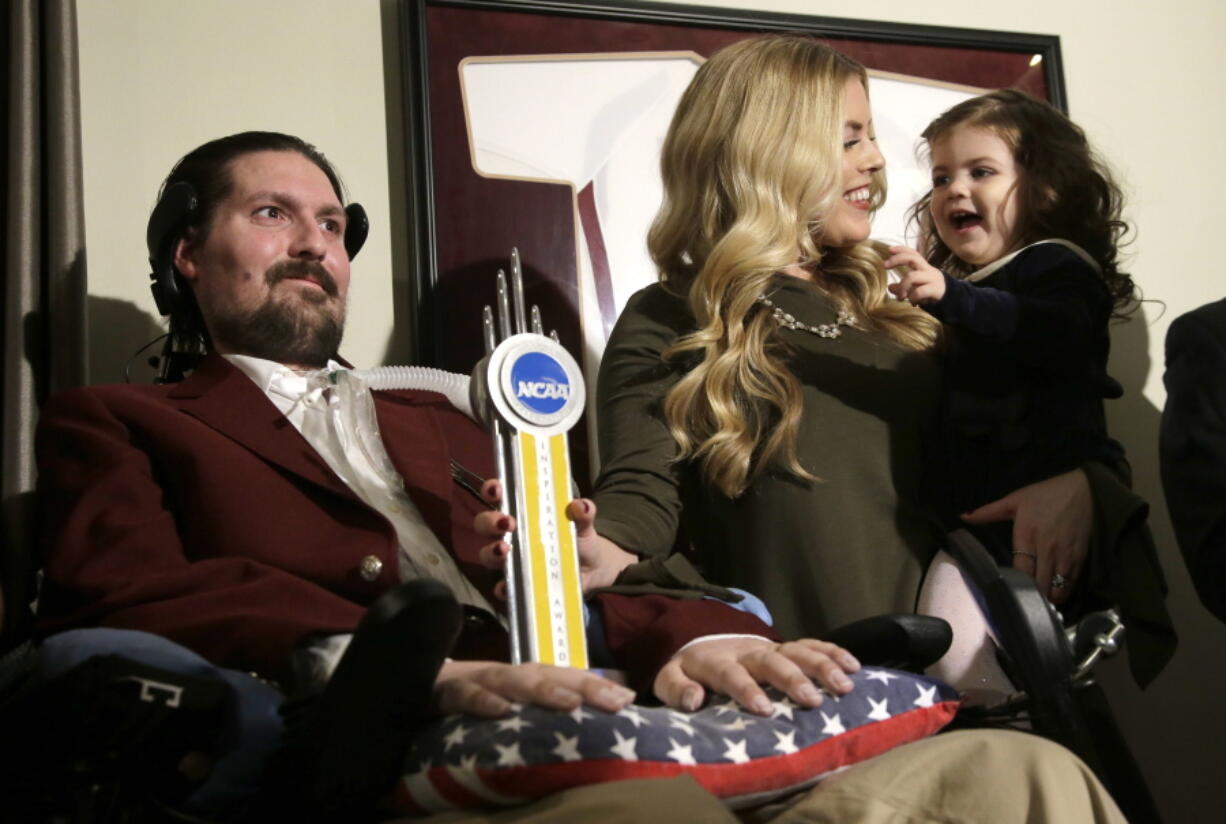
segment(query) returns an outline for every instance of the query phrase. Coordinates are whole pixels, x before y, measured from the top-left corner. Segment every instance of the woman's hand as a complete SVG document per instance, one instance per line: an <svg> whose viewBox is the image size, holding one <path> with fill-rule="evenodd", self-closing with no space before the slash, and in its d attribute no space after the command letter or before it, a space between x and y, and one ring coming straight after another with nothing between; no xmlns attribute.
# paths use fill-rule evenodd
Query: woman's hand
<svg viewBox="0 0 1226 824"><path fill-rule="evenodd" d="M728 695L748 710L758 715L769 716L774 712L773 704L759 685L768 684L781 690L800 706L815 707L822 703L822 695L815 682L837 696L850 692L853 686L847 674L859 670L859 662L847 651L831 643L808 639L778 644L759 637L717 638L695 642L679 651L658 673L653 686L656 696L669 706L691 712L703 705L705 687Z"/></svg>
<svg viewBox="0 0 1226 824"><path fill-rule="evenodd" d="M899 282L890 284L886 287L897 299L908 301L914 305L919 305L939 301L945 294L945 280L942 272L931 266L918 251L906 246L891 246L888 251L892 254L884 263L885 269L906 269Z"/></svg>
<svg viewBox="0 0 1226 824"><path fill-rule="evenodd" d="M622 549L618 545L598 534L594 527L596 505L588 499L577 499L570 502L566 511L567 516L575 525L583 592L600 587L611 585L624 568L640 560L637 556ZM497 511L478 513L474 521L474 528L480 534L496 540L480 549L480 560L487 568L498 569L504 567L510 548L503 536L515 529L515 518ZM494 507L501 502L501 483L496 479L490 479L482 486L482 494Z"/></svg>
<svg viewBox="0 0 1226 824"><path fill-rule="evenodd" d="M578 552L584 592L600 587L612 585L622 570L640 560L638 556L624 550L619 546L596 532L594 522L597 510L594 502L588 499L576 499L568 505L566 515L574 522L577 536Z"/></svg>
<svg viewBox="0 0 1226 824"><path fill-rule="evenodd" d="M1083 470L1077 469L1027 486L962 516L967 523L982 524L1013 519L1013 566L1034 577L1039 588L1056 606L1066 602L1080 576L1088 550L1093 518L1093 502L1088 481Z"/></svg>
<svg viewBox="0 0 1226 824"><path fill-rule="evenodd" d="M510 713L512 703L529 703L566 712L584 704L613 714L630 704L635 695L632 690L585 670L532 663L514 665L490 661L457 661L447 660L441 669L434 687L434 699L438 710L443 714L464 713L490 718L498 717Z"/></svg>

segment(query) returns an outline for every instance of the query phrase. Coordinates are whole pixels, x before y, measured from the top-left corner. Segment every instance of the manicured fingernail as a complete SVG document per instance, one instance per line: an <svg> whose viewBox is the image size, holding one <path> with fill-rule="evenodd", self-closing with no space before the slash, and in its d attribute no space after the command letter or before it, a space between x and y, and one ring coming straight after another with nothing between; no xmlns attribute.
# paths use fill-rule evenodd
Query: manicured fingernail
<svg viewBox="0 0 1226 824"><path fill-rule="evenodd" d="M508 554L509 550L508 546L504 542L500 542L495 548L495 553L497 557L502 557Z"/></svg>
<svg viewBox="0 0 1226 824"><path fill-rule="evenodd" d="M607 686L599 689L597 693L596 700L601 707L613 709L620 709L630 702L634 696L633 692L617 686Z"/></svg>
<svg viewBox="0 0 1226 824"><path fill-rule="evenodd" d="M503 517L497 520L496 526L500 531L506 532L510 530L511 523L509 517Z"/></svg>
<svg viewBox="0 0 1226 824"><path fill-rule="evenodd" d="M579 693L564 687L559 686L549 687L546 693L546 697L549 702L566 706L575 706L582 702L582 697Z"/></svg>
<svg viewBox="0 0 1226 824"><path fill-rule="evenodd" d="M853 671L857 671L861 665L859 661L854 656L849 653L843 653L841 657L842 666L845 669Z"/></svg>
<svg viewBox="0 0 1226 824"><path fill-rule="evenodd" d="M592 505L589 501L585 499L581 499L580 504L582 512L586 515L590 513Z"/></svg>
<svg viewBox="0 0 1226 824"><path fill-rule="evenodd" d="M680 702L683 709L690 712L697 711L700 705L701 697L701 692L699 688L695 687L689 687L684 691Z"/></svg>
<svg viewBox="0 0 1226 824"><path fill-rule="evenodd" d="M478 699L478 713L487 716L499 716L507 714L511 709L510 703L501 697L487 693L482 695Z"/></svg>
<svg viewBox="0 0 1226 824"><path fill-rule="evenodd" d="M754 712L761 715L770 715L774 709L773 703L764 695L760 695L752 700L750 708Z"/></svg>
<svg viewBox="0 0 1226 824"><path fill-rule="evenodd" d="M820 691L810 682L801 686L798 691L800 697L802 701L813 706L821 703L822 699Z"/></svg>
<svg viewBox="0 0 1226 824"><path fill-rule="evenodd" d="M837 688L845 690L849 690L853 687L853 683L847 676L842 673L837 673L833 676L832 680Z"/></svg>

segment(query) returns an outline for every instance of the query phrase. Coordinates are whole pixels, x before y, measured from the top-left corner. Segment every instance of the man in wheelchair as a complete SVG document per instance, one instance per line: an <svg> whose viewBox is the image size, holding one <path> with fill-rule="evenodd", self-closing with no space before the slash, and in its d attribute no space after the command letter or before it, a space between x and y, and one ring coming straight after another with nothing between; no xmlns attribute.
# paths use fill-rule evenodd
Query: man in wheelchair
<svg viewBox="0 0 1226 824"><path fill-rule="evenodd" d="M408 739L427 716L446 712L496 718L525 703L569 713L582 706L615 714L636 698L695 711L711 691L729 695L749 712L767 717L775 710L762 685L773 686L802 708L847 695L859 662L835 644L811 640L785 643L763 622L716 599L603 593L597 596L608 652L628 677L625 685L591 671L508 662L505 623L480 551L507 527L486 515L489 505L452 478L457 465L488 479L494 474L488 435L434 393L410 390L371 393L378 426L373 440L395 469L390 475L364 450L348 449L332 423L340 400L316 375L338 357L352 259L366 237L365 214L345 202L336 172L320 153L297 137L252 131L212 141L186 154L167 178L148 228L155 294L171 325L161 384L82 387L54 397L44 408L37 444L46 531L39 625L56 672L107 652L223 685L226 698L209 723L245 727L227 737L248 775L211 794L232 753L218 753L211 767L185 759L172 771L191 778L173 800L195 814L219 818L271 815L269 803L319 817L370 814L393 788ZM963 731L902 745L799 794L774 820L876 821L895 815L956 821L1122 820L1114 803L1082 763L1056 744L1015 732ZM617 792L615 783L576 788L518 810L533 821L569 821L602 809L600 820L672 821L683 808L689 820L737 820L711 795L685 779L649 779L635 792ZM591 528L591 507L571 507L582 535ZM165 682L154 672L132 676L142 691Z"/></svg>

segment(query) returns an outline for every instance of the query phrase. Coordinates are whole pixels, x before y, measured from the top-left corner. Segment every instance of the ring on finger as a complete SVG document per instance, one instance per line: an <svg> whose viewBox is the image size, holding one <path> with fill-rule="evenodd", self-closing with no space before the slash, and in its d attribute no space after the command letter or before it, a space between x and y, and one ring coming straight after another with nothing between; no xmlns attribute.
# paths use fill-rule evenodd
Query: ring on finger
<svg viewBox="0 0 1226 824"><path fill-rule="evenodd" d="M1037 557L1035 554L1024 551L1016 550L1012 552L1012 556L1019 556L1027 557L1037 562Z"/></svg>
<svg viewBox="0 0 1226 824"><path fill-rule="evenodd" d="M1062 589L1068 584L1068 579L1062 573L1056 572L1051 579L1051 585L1052 589Z"/></svg>

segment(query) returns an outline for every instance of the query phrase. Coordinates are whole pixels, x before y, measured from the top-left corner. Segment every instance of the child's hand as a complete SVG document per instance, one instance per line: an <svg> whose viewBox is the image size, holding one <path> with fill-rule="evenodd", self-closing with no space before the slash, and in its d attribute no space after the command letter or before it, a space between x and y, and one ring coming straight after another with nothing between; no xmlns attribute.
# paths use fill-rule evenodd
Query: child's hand
<svg viewBox="0 0 1226 824"><path fill-rule="evenodd" d="M889 291L899 300L906 300L916 305L939 301L943 297L945 290L944 275L928 263L918 251L906 246L890 246L889 250L892 256L883 263L887 269L903 269L901 280L888 286Z"/></svg>

